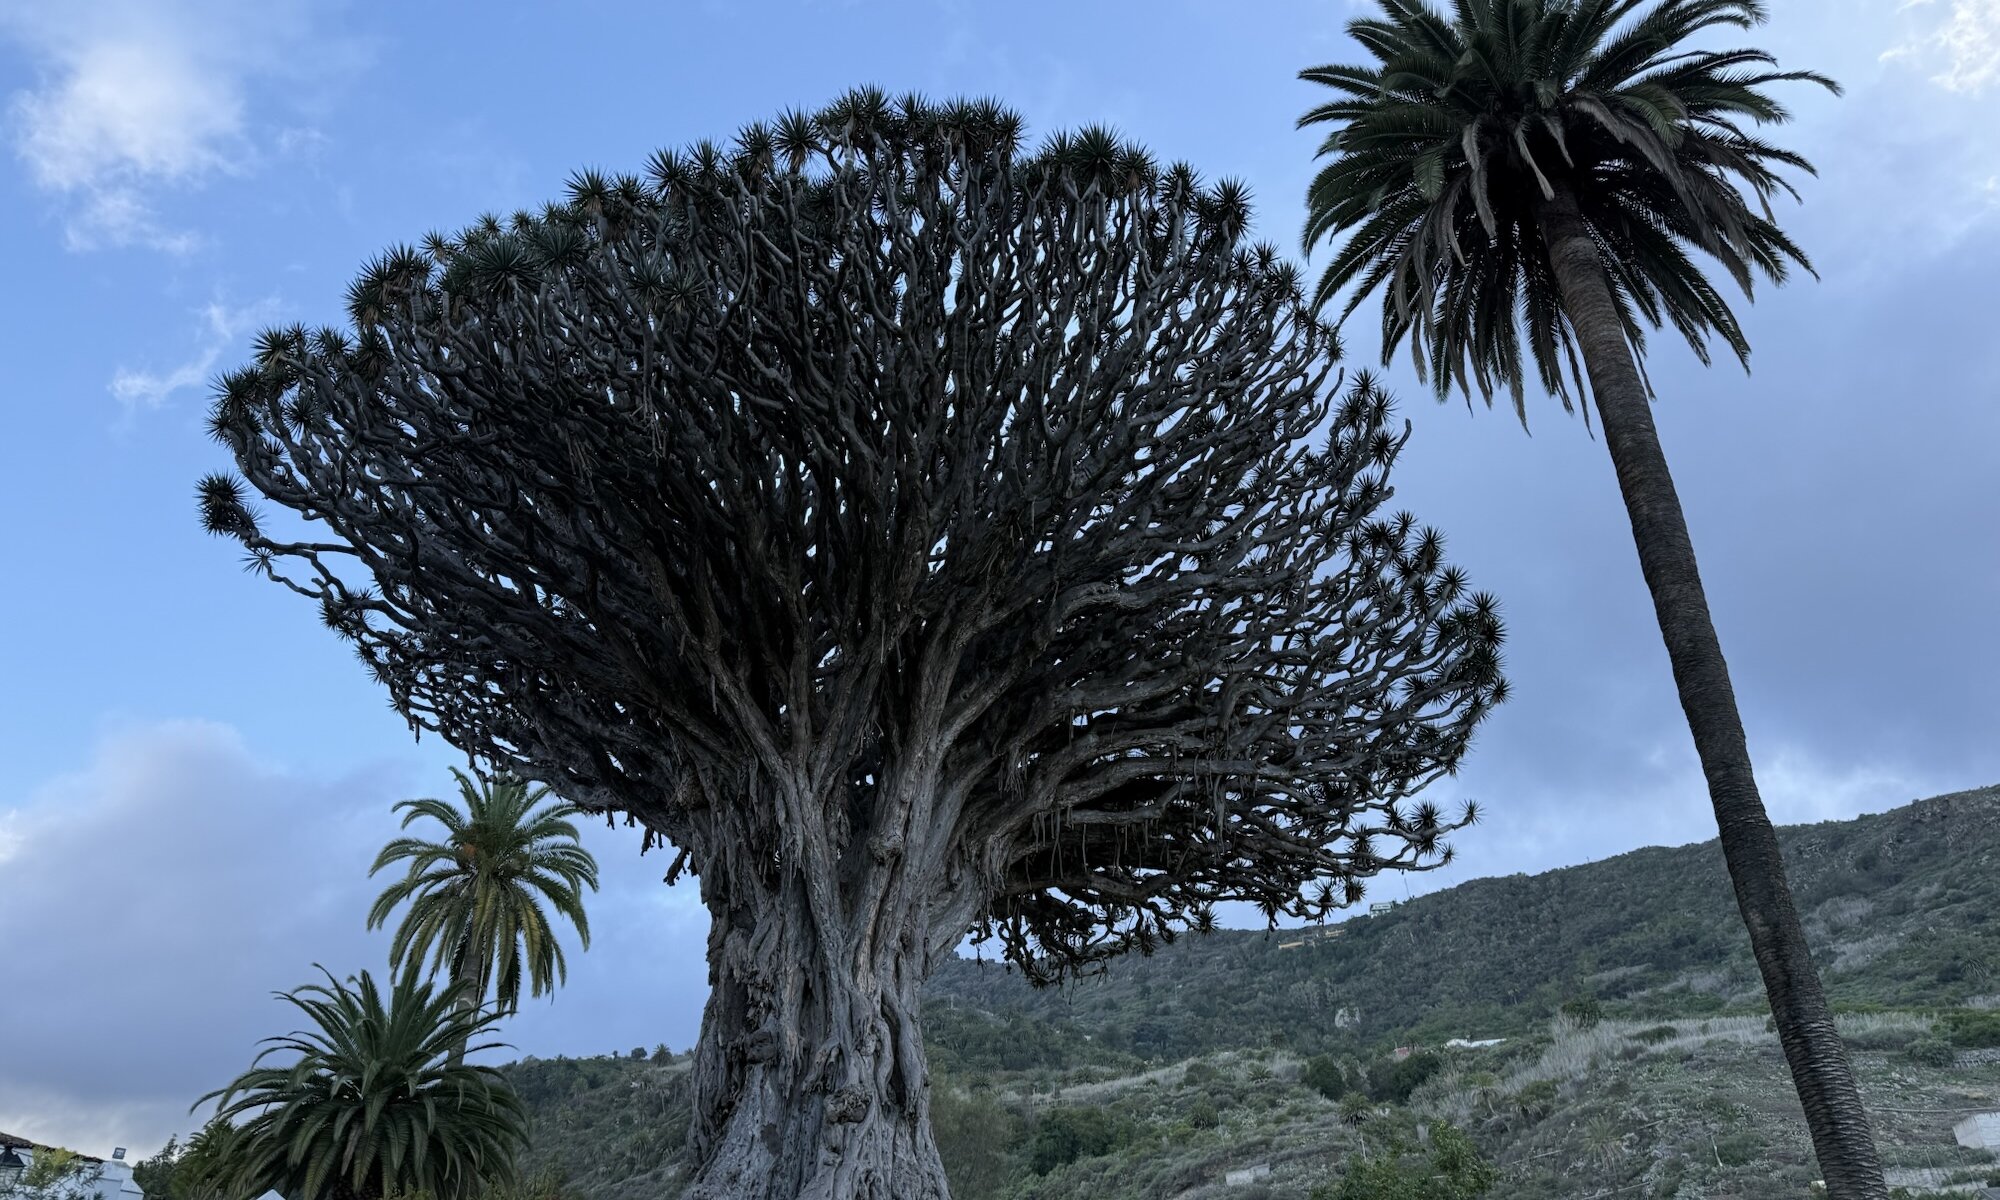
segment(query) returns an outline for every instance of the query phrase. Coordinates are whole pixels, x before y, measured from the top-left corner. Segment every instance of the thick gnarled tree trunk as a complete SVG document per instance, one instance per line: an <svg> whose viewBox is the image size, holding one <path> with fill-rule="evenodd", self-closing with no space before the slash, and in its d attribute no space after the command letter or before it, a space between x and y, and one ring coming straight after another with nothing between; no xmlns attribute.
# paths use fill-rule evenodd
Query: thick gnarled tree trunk
<svg viewBox="0 0 2000 1200"><path fill-rule="evenodd" d="M1684 516L1653 421L1649 400L1622 329L1600 254L1571 198L1560 192L1540 213L1554 274L1577 337L1683 707L1709 789L1727 867L1831 1200L1880 1200L1888 1194L1872 1132L1846 1050L1836 1030L1786 879L1777 836L1760 798L1729 673L1708 606Z"/></svg>
<svg viewBox="0 0 2000 1200"><path fill-rule="evenodd" d="M829 843L803 844L791 855L759 856L746 846L702 870L702 894L711 914L709 968L711 987L694 1064L692 1159L697 1166L684 1200L948 1200L948 1187L928 1119L928 1071L919 1022L919 992L937 948L934 918L942 883L909 871L898 844L877 838L839 854Z"/></svg>

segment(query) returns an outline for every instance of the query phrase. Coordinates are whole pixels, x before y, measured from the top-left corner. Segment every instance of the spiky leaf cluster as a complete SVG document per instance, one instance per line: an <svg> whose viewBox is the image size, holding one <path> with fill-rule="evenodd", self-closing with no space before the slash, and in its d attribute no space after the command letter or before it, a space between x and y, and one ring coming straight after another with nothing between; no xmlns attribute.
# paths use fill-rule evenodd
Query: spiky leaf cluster
<svg viewBox="0 0 2000 1200"><path fill-rule="evenodd" d="M1320 913L1380 869L1434 865L1459 822L1407 798L1456 765L1475 724L1502 695L1495 608L1443 561L1437 535L1381 511L1405 436L1371 379L1335 400L1334 335L1308 312L1295 270L1270 248L1247 245L1248 195L1094 129L1024 148L1018 118L983 101L938 105L858 91L828 108L653 158L647 178L579 173L562 203L384 254L354 285L350 331L275 330L219 388L211 426L257 493L321 531L266 529L233 479L201 484L208 528L241 541L267 576L315 600L413 724L594 810L635 818L703 875L776 888L794 871L845 880L907 858L922 875L946 947L975 924L1045 976L1164 938L1220 900L1252 898L1276 913Z"/></svg>
<svg viewBox="0 0 2000 1200"><path fill-rule="evenodd" d="M527 1135L527 1117L517 1097L493 1068L453 1063L452 1052L468 1044L474 1052L499 1045L480 1041L491 1033L497 1015L462 1009L451 989L434 989L405 971L386 994L366 971L354 978L305 986L280 996L306 1016L310 1027L269 1040L249 1070L202 1100L217 1099L217 1119L206 1135L218 1139L216 1175L226 1195L246 1199L274 1190L287 1197L346 1196L361 1200L420 1193L447 1200L476 1197L489 1185L508 1180Z"/></svg>
<svg viewBox="0 0 2000 1200"><path fill-rule="evenodd" d="M1504 387L1524 417L1524 347L1543 385L1570 406L1584 391L1571 331L1543 235L1549 205L1573 205L1600 246L1627 339L1642 356L1648 328L1671 324L1706 363L1711 335L1747 361L1748 345L1728 301L1705 275L1695 253L1707 255L1748 295L1758 275L1782 282L1792 263L1810 269L1806 256L1773 221L1770 202L1777 193L1794 194L1783 169L1812 170L1803 157L1760 138L1755 128L1789 119L1768 85L1802 80L1838 90L1831 80L1809 71L1780 71L1765 51L1695 46L1709 31L1758 25L1765 11L1751 0L1458 0L1446 14L1423 0L1381 0L1382 16L1351 21L1347 29L1373 62L1310 68L1300 77L1333 89L1340 97L1307 111L1299 124L1333 126L1319 152L1330 159L1309 185L1306 244L1343 239L1318 282L1314 301L1323 307L1346 295L1343 317L1380 291L1384 362L1407 337L1416 368L1444 395L1453 387L1488 400Z"/></svg>

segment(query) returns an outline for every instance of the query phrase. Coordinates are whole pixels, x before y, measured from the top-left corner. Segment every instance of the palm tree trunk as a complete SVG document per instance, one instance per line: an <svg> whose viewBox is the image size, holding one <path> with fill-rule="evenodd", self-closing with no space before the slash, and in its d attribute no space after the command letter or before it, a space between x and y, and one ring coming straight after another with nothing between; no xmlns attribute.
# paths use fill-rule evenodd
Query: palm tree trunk
<svg viewBox="0 0 2000 1200"><path fill-rule="evenodd" d="M1728 670L1707 604L1685 520L1651 414L1650 403L1620 322L1603 260L1569 193L1560 193L1539 212L1558 288L1577 337L1683 707L1705 775L1728 870L1831 1200L1882 1200L1888 1194L1870 1126L1843 1043L1836 1030L1788 887L1775 831L1761 802Z"/></svg>
<svg viewBox="0 0 2000 1200"><path fill-rule="evenodd" d="M457 1011L463 1015L469 1015L476 1011L483 997L484 987L485 964L477 952L484 944L475 937L457 965L453 978L453 984L457 992L456 1001ZM449 1066L456 1067L462 1065L467 1052L467 1041L462 1039L449 1055Z"/></svg>

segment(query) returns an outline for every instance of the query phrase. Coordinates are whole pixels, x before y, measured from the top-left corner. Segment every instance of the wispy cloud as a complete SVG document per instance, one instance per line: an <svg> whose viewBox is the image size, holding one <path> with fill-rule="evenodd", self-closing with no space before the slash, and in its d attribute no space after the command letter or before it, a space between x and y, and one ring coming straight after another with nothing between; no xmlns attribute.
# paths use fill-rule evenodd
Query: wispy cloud
<svg viewBox="0 0 2000 1200"><path fill-rule="evenodd" d="M253 5L243 0L79 0L61 6L24 0L0 0L0 36L19 44L40 77L37 83L10 96L6 111L14 149L29 178L59 205L66 245L77 251L136 245L181 254L201 244L199 233L169 223L159 212L162 196L254 167L259 144L251 118L252 83L301 62L341 61L341 51L305 57L292 53L311 33L306 3ZM278 152L288 152L312 130L289 129L273 136Z"/></svg>
<svg viewBox="0 0 2000 1200"><path fill-rule="evenodd" d="M159 408L176 393L203 385L211 376L222 353L252 330L273 320L282 307L274 296L243 307L234 307L217 300L201 308L196 352L182 363L160 371L119 368L108 387L121 406L127 419L143 411Z"/></svg>
<svg viewBox="0 0 2000 1200"><path fill-rule="evenodd" d="M1898 11L1927 18L1922 28L1882 53L1883 60L1908 60L1928 72L1930 80L1949 92L1978 96L2000 81L2000 0L1952 0L1948 7L1935 0L1909 0Z"/></svg>
<svg viewBox="0 0 2000 1200"><path fill-rule="evenodd" d="M189 235L162 230L146 206L143 190L154 184L183 184L231 166L241 151L243 104L240 90L228 76L204 70L188 46L133 41L91 41L67 55L57 78L42 90L17 95L12 104L20 155L36 183L73 203L65 228L72 248L138 243L180 251L191 245Z"/></svg>

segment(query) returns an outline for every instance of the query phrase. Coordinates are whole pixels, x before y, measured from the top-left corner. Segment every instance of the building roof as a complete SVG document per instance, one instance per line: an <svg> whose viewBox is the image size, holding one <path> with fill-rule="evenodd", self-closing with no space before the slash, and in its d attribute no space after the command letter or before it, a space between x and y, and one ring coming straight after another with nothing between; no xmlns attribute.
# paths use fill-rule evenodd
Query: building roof
<svg viewBox="0 0 2000 1200"><path fill-rule="evenodd" d="M0 1131L0 1149L29 1150L47 1149L43 1145L26 1138ZM94 1163L105 1162L101 1158L71 1151L75 1158L80 1161Z"/></svg>

